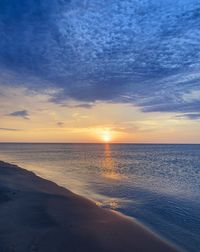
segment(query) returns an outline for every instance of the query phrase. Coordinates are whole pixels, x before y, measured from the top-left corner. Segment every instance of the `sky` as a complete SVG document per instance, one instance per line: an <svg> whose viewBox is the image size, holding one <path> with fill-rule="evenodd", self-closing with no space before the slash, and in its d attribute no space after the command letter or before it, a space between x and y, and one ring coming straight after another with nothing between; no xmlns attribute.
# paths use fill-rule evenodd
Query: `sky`
<svg viewBox="0 0 200 252"><path fill-rule="evenodd" d="M199 0L101 0L8 0L0 2L0 142L100 142L108 140L112 142L143 143L200 143L200 5Z"/></svg>

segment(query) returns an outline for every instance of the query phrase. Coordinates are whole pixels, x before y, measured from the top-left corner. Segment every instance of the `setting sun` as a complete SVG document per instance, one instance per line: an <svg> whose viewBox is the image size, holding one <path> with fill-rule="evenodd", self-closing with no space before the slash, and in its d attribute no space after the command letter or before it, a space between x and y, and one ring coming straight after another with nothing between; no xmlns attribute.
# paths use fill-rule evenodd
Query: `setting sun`
<svg viewBox="0 0 200 252"><path fill-rule="evenodd" d="M111 135L112 134L108 131L104 131L102 134L102 140L105 142L110 142L112 138Z"/></svg>

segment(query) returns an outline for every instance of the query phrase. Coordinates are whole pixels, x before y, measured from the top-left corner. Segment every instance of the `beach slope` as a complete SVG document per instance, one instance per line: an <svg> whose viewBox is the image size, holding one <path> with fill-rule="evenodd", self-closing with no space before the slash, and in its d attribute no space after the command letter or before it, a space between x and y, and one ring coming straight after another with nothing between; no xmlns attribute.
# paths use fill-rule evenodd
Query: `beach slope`
<svg viewBox="0 0 200 252"><path fill-rule="evenodd" d="M152 233L137 222L114 212L100 208L91 201L77 195L61 187L50 181L40 178L33 173L20 168L17 166L6 163L0 161L0 252L57 252L113 252L144 252L174 252L178 250Z"/></svg>

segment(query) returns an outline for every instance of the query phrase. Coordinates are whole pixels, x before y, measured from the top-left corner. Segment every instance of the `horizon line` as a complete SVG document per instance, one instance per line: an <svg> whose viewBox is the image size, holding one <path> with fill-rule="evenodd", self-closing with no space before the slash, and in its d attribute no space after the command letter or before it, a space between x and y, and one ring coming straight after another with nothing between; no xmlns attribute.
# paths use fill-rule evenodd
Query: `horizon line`
<svg viewBox="0 0 200 252"><path fill-rule="evenodd" d="M182 143L176 142L178 143L164 142L131 142L14 142L16 141L4 142L0 141L0 144L97 144L108 145L121 144L144 145L162 145L200 145L200 143Z"/></svg>

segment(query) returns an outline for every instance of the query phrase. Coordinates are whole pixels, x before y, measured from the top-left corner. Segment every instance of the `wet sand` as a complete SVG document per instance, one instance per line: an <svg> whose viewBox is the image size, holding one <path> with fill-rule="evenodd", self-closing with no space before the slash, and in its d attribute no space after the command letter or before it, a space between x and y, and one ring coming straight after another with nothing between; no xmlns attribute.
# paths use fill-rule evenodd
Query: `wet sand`
<svg viewBox="0 0 200 252"><path fill-rule="evenodd" d="M57 252L117 252L174 252L179 250L156 235L135 220L126 217L113 211L102 209L93 202L87 199L77 195L64 188L63 188L52 182L39 177L33 173L13 165L0 161L0 252Z"/></svg>

